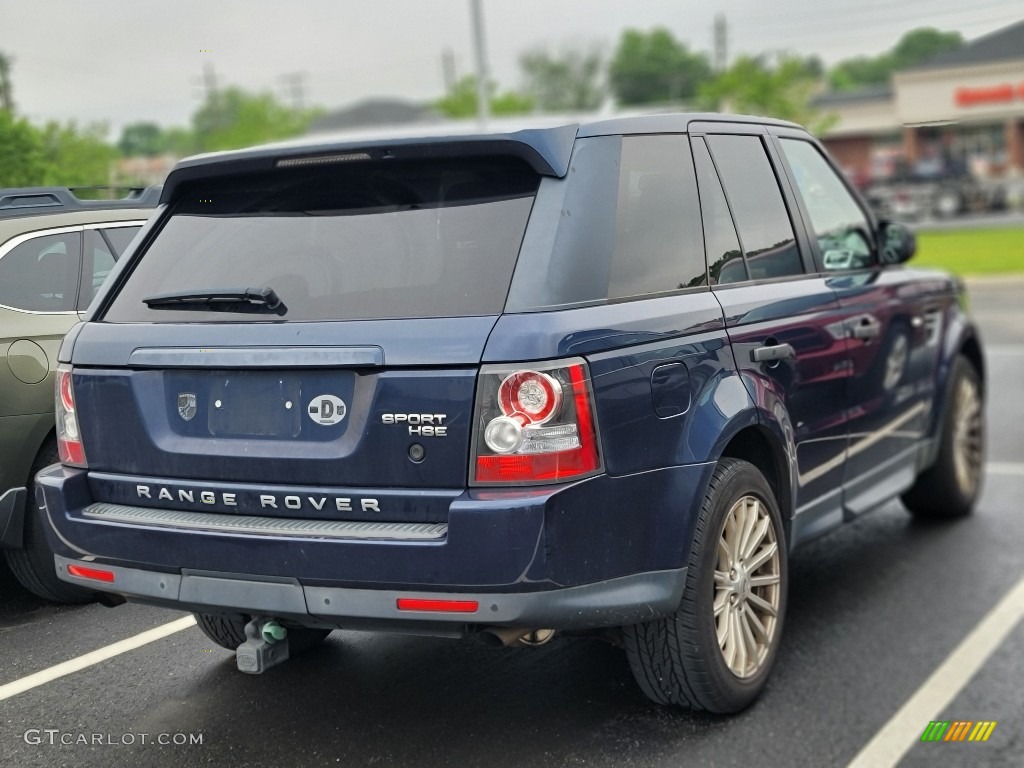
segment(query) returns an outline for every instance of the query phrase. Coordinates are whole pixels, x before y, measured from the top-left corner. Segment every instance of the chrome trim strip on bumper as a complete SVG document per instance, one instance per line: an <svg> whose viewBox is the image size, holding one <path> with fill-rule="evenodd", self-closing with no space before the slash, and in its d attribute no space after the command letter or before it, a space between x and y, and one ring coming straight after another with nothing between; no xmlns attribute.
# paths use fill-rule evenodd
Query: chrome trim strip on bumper
<svg viewBox="0 0 1024 768"><path fill-rule="evenodd" d="M121 524L155 526L182 529L237 534L315 538L377 540L438 541L447 536L448 523L401 523L258 517L137 507L105 503L95 503L83 508L82 515L86 518Z"/></svg>

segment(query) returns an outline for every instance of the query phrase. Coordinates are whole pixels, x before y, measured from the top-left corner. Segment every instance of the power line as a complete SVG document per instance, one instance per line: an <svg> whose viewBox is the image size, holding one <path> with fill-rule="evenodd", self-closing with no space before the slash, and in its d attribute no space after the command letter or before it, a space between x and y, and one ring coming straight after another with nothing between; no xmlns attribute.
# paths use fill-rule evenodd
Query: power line
<svg viewBox="0 0 1024 768"><path fill-rule="evenodd" d="M870 29L885 32L895 23L915 21L921 22L920 13L910 12L905 8L894 8L899 12L896 16L858 13L853 14L867 23L846 23L842 14L831 14L827 17L820 17L808 19L795 23L791 19L778 17L754 22L751 25L759 29L776 25L784 25L787 32L792 31L799 32L823 25L834 28L837 22L843 22L843 39L847 37L851 27L859 27L864 31ZM934 26L931 22L937 18L962 15L962 8L956 9L928 11L929 26ZM1021 20L1020 11L1013 12L1003 3L975 6L979 10L1004 6L1014 20ZM978 22L975 18L969 22L961 23L960 26L973 26ZM1010 20L1010 16L1000 14L1000 20ZM740 17L743 22L752 21L745 17ZM820 37L821 32L813 32Z"/></svg>
<svg viewBox="0 0 1024 768"><path fill-rule="evenodd" d="M763 25L782 24L789 26L814 23L834 25L836 21L851 17L873 22L887 23L891 19L918 20L922 26L930 26L931 19L936 16L964 13L964 6L963 2L955 2L945 8L936 8L940 4L933 0L926 3L927 9L913 10L913 3L905 2L895 5L889 1L875 5L860 3L847 7L830 10L826 15L807 17L796 21L790 16L777 14L765 15L741 15L741 19L746 22L752 22L759 26ZM989 2L977 2L970 5L971 11L986 10L998 8L1008 11L1016 10L1019 16L1020 6L1019 0L993 0ZM897 16L890 16L889 11L895 11Z"/></svg>
<svg viewBox="0 0 1024 768"><path fill-rule="evenodd" d="M828 54L828 47L808 45L809 42L821 42L821 35L811 30L804 30L791 35L779 36L773 40L772 48L817 48L817 52ZM856 44L869 42L884 43L886 37L871 29L864 28L860 30L845 30L841 40L842 48L849 48L850 44ZM985 32L996 31L991 25L1004 25L1020 19L998 16L973 20L962 28L974 28L989 27ZM880 45L879 48L890 47L896 43L901 36L915 27L907 27L890 29L892 43L888 46ZM760 35L752 33L743 35L744 30L740 28L738 37L745 39L753 38L756 40ZM743 47L747 50L756 49L756 45L749 44ZM871 51L862 51L865 55Z"/></svg>

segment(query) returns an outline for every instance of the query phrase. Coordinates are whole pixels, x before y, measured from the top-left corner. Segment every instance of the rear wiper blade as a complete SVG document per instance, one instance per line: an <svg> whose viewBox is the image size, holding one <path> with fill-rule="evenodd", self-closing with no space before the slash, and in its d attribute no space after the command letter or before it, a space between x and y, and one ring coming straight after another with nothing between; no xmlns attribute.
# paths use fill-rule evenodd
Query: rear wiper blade
<svg viewBox="0 0 1024 768"><path fill-rule="evenodd" d="M252 313L272 313L283 316L287 312L287 308L271 287L260 288L188 290L155 295L142 299L150 309L163 309Z"/></svg>

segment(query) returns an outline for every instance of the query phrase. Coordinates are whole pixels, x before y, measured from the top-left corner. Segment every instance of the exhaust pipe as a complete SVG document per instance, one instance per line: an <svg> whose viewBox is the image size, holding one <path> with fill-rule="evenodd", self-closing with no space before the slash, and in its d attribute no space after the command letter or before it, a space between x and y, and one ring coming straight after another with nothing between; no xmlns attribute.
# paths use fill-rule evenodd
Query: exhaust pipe
<svg viewBox="0 0 1024 768"><path fill-rule="evenodd" d="M480 632L480 637L487 645L508 647L517 646L537 647L547 643L555 636L555 630L549 629L516 628L492 626L484 629Z"/></svg>

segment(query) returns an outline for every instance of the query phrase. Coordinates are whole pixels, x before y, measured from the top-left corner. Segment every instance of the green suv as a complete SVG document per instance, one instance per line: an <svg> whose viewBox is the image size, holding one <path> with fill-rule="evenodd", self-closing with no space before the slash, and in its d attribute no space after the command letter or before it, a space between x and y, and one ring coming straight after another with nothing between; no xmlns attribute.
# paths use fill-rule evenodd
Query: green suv
<svg viewBox="0 0 1024 768"><path fill-rule="evenodd" d="M40 188L0 189L0 546L15 577L29 591L45 599L62 602L85 602L92 594L61 581L54 574L53 559L36 515L25 514L34 502L33 478L38 470L59 460L54 434L53 379L58 349L64 335L76 324L114 264L123 253L159 200L159 187L133 191L125 198L114 200L82 200L68 188Z"/></svg>

